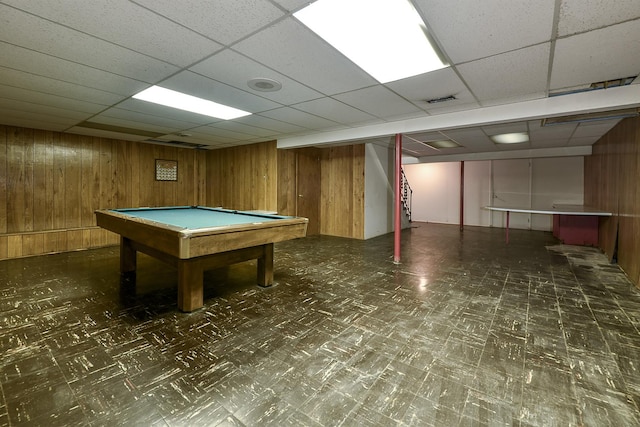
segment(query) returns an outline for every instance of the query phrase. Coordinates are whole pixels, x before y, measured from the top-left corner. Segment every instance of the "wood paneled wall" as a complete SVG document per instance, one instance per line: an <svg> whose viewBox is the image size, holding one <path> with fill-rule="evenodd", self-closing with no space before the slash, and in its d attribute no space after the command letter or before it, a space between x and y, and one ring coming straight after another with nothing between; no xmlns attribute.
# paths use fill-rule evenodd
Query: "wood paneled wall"
<svg viewBox="0 0 640 427"><path fill-rule="evenodd" d="M276 209L276 178L267 172L276 170L276 143L257 144L236 149L205 151L5 126L0 125L0 259L74 250L116 244L119 236L96 227L94 211L98 209L149 206L202 205L221 205L243 209ZM155 159L174 160L178 161L178 181L155 181ZM219 194L231 190L231 195L223 197Z"/></svg>
<svg viewBox="0 0 640 427"><path fill-rule="evenodd" d="M219 150L212 150L207 153L207 201L209 205L244 210L257 210L278 211L278 202L277 187L278 183L277 168L278 159L277 154L276 141L262 143Z"/></svg>
<svg viewBox="0 0 640 427"><path fill-rule="evenodd" d="M630 118L622 121L598 141L593 147L593 155L585 157L585 204L613 212L614 217L600 219L600 246L611 260L616 250L618 263L636 285L640 287L640 135L640 118Z"/></svg>
<svg viewBox="0 0 640 427"><path fill-rule="evenodd" d="M365 144L349 145L322 149L321 162L321 213L320 230L321 234L360 239L364 239L364 196Z"/></svg>
<svg viewBox="0 0 640 427"><path fill-rule="evenodd" d="M325 148L306 148L287 150L278 150L278 201L279 213L306 216L299 208L299 193L308 193L304 196L306 201L311 198L308 191L317 191L319 195L319 226L317 231L313 228L314 224L310 221L308 234L319 234L359 239L364 239L364 186L365 144ZM317 173L304 169L311 164L302 160L320 155L319 177L312 181L308 175ZM316 180L319 184L314 185L310 182ZM300 171L299 163L304 165Z"/></svg>
<svg viewBox="0 0 640 427"><path fill-rule="evenodd" d="M296 186L297 174L296 160L297 150L293 149L278 149L277 154L278 182L277 185L277 210L279 214L286 215L297 215L297 199L298 195Z"/></svg>

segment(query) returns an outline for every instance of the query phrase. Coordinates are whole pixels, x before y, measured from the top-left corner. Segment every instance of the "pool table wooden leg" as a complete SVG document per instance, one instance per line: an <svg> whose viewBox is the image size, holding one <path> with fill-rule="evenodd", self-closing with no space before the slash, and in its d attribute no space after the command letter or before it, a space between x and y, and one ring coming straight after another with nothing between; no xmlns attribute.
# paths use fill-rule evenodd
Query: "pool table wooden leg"
<svg viewBox="0 0 640 427"><path fill-rule="evenodd" d="M257 273L258 275L257 280L259 285L263 287L267 287L273 285L273 269L274 247L274 243L263 245L263 256L257 259Z"/></svg>
<svg viewBox="0 0 640 427"><path fill-rule="evenodd" d="M136 269L137 265L137 253L135 249L131 240L125 237L121 237L120 252L120 271L122 275L130 275L135 274Z"/></svg>
<svg viewBox="0 0 640 427"><path fill-rule="evenodd" d="M187 260L178 260L178 307L181 311L190 312L203 307L203 266L199 260Z"/></svg>

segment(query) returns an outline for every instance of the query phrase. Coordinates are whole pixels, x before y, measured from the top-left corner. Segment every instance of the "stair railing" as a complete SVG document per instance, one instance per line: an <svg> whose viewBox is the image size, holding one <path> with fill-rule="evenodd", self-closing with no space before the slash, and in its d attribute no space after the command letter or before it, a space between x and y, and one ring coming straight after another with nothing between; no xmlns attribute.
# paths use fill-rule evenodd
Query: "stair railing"
<svg viewBox="0 0 640 427"><path fill-rule="evenodd" d="M412 190L409 184L406 176L403 169L401 169L401 200L404 210L408 217L409 221L411 221L412 197Z"/></svg>

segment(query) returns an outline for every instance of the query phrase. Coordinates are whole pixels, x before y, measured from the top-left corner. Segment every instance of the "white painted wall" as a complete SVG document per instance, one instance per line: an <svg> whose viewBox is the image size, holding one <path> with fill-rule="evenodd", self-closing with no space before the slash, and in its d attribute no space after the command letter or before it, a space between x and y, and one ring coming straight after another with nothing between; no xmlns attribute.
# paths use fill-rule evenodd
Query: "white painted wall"
<svg viewBox="0 0 640 427"><path fill-rule="evenodd" d="M365 183L364 208L365 212L364 225L364 238L366 239L388 233L393 231L393 182L394 178L393 173L393 152L387 148L372 144L366 144L365 149Z"/></svg>
<svg viewBox="0 0 640 427"><path fill-rule="evenodd" d="M491 212L485 209L477 209L478 206L482 207L490 204L491 198L491 161L465 161L464 167L465 173L464 196L464 202L465 206L464 213L464 225L485 226L490 223L490 216Z"/></svg>
<svg viewBox="0 0 640 427"><path fill-rule="evenodd" d="M466 225L505 227L507 216L503 213L486 211L483 207L491 204L498 206L544 208L551 208L554 203L582 204L584 191L583 177L584 157L572 157L476 161L465 161L465 179L464 220ZM446 163L412 164L403 166L413 190L413 221L459 224L460 162ZM510 227L548 231L552 230L552 217L548 215L512 214L510 221Z"/></svg>
<svg viewBox="0 0 640 427"><path fill-rule="evenodd" d="M450 163L439 163L404 165L403 168L413 192L412 215L412 220L420 222L459 223L460 173L460 163L455 161Z"/></svg>

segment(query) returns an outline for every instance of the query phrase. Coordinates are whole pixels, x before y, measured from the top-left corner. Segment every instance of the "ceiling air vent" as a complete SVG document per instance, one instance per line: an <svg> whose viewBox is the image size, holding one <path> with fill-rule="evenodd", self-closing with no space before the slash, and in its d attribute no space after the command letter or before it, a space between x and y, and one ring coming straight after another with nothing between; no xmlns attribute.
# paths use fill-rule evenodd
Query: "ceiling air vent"
<svg viewBox="0 0 640 427"><path fill-rule="evenodd" d="M559 96L589 91L606 89L616 87L629 85L635 80L636 76L632 76L630 77L620 78L611 80L596 82L592 83L588 86L581 88L576 88L569 90L564 90L550 93L549 97Z"/></svg>
<svg viewBox="0 0 640 427"><path fill-rule="evenodd" d="M636 108L629 108L631 109L617 110L593 113L589 113L555 117L542 119L541 126L547 126L572 123L581 122L587 122L603 120L618 119L622 119L632 117L636 117L640 115L640 109Z"/></svg>
<svg viewBox="0 0 640 427"><path fill-rule="evenodd" d="M454 95L450 95L448 96L430 99L426 100L426 102L430 104L434 104L451 101L457 99Z"/></svg>

